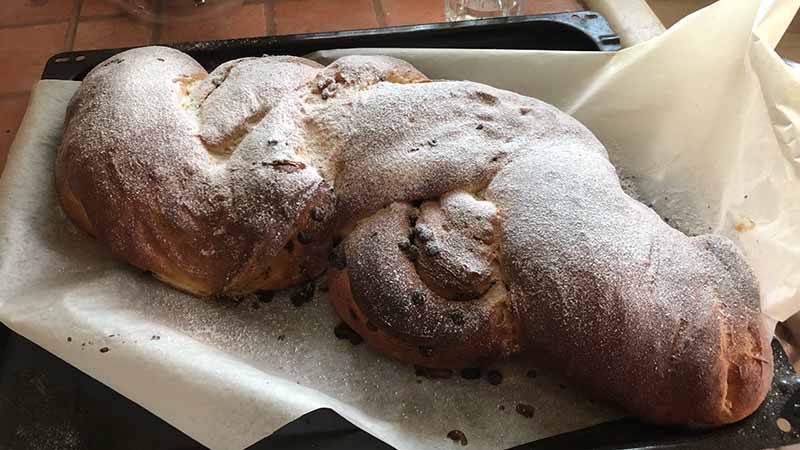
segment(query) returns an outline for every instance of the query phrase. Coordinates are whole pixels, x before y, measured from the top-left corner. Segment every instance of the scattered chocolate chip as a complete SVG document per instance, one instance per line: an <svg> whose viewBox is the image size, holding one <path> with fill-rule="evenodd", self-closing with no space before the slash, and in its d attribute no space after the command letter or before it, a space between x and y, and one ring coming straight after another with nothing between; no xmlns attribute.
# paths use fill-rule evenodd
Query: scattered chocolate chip
<svg viewBox="0 0 800 450"><path fill-rule="evenodd" d="M306 303L310 302L313 298L315 286L312 281L302 286L293 293L290 297L290 301L294 306L299 307Z"/></svg>
<svg viewBox="0 0 800 450"><path fill-rule="evenodd" d="M744 195L744 199L748 199L749 196L748 195Z"/></svg>
<svg viewBox="0 0 800 450"><path fill-rule="evenodd" d="M419 151L421 149L418 147L413 147L408 151L411 153Z"/></svg>
<svg viewBox="0 0 800 450"><path fill-rule="evenodd" d="M444 369L430 368L415 365L415 376L422 377L430 379L448 379L452 378L453 374L452 370L448 369Z"/></svg>
<svg viewBox="0 0 800 450"><path fill-rule="evenodd" d="M343 252L335 251L329 254L329 262L336 268L341 270L345 268L347 264L346 258Z"/></svg>
<svg viewBox="0 0 800 450"><path fill-rule="evenodd" d="M429 256L433 257L438 255L441 251L439 245L434 242L427 242L425 246L425 253Z"/></svg>
<svg viewBox="0 0 800 450"><path fill-rule="evenodd" d="M156 335L152 335L150 340L160 340L160 336Z"/></svg>
<svg viewBox="0 0 800 450"><path fill-rule="evenodd" d="M324 210L322 208L318 207L313 207L311 210L310 215L312 219L316 221L320 221L324 220L325 216Z"/></svg>
<svg viewBox="0 0 800 450"><path fill-rule="evenodd" d="M256 292L256 297L259 302L264 303L269 303L273 300L274 296L274 292L272 291L260 291Z"/></svg>
<svg viewBox="0 0 800 450"><path fill-rule="evenodd" d="M498 405L498 409L499 411L503 411L505 410L505 406L503 405Z"/></svg>
<svg viewBox="0 0 800 450"><path fill-rule="evenodd" d="M297 233L297 240L302 244L309 244L312 240L312 239L308 234L303 231L301 231Z"/></svg>
<svg viewBox="0 0 800 450"><path fill-rule="evenodd" d="M482 372L480 368L463 368L460 373L461 377L465 379L472 380L481 378Z"/></svg>
<svg viewBox="0 0 800 450"><path fill-rule="evenodd" d="M433 231L428 227L424 225L419 225L414 228L414 233L417 238L422 241L425 242L429 241L433 239L434 235Z"/></svg>
<svg viewBox="0 0 800 450"><path fill-rule="evenodd" d="M495 156L491 158L491 162L497 162L499 160L499 156Z"/></svg>
<svg viewBox="0 0 800 450"><path fill-rule="evenodd" d="M534 414L534 407L528 404L520 403L518 403L515 408L516 412L523 416L527 418L532 418Z"/></svg>
<svg viewBox="0 0 800 450"><path fill-rule="evenodd" d="M418 349L419 353L423 356L427 357L431 357L433 354L433 349L432 347L424 346L420 346Z"/></svg>
<svg viewBox="0 0 800 450"><path fill-rule="evenodd" d="M67 342L72 342L72 338L71 337L67 337Z"/></svg>
<svg viewBox="0 0 800 450"><path fill-rule="evenodd" d="M536 378L537 376L537 370L535 369L531 369L526 373L527 377L532 378Z"/></svg>
<svg viewBox="0 0 800 450"><path fill-rule="evenodd" d="M157 58L157 60L161 62L165 62L165 59L161 58Z"/></svg>
<svg viewBox="0 0 800 450"><path fill-rule="evenodd" d="M276 140L268 140L267 143L268 146L274 146L278 144L278 141Z"/></svg>
<svg viewBox="0 0 800 450"><path fill-rule="evenodd" d="M363 338L346 323L341 321L334 329L335 336L339 339L344 339L349 340L352 345L358 345L363 342Z"/></svg>
<svg viewBox="0 0 800 450"><path fill-rule="evenodd" d="M287 251L291 254L293 252L294 248L294 244L293 240L290 239L287 243L285 247Z"/></svg>
<svg viewBox="0 0 800 450"><path fill-rule="evenodd" d="M103 347L98 350L102 353L105 353L109 351L109 348L107 347Z"/></svg>
<svg viewBox="0 0 800 450"><path fill-rule="evenodd" d="M411 300L413 304L418 305L422 305L425 301L425 293L421 290L417 289L412 292L411 296Z"/></svg>
<svg viewBox="0 0 800 450"><path fill-rule="evenodd" d="M465 320L462 312L460 311L453 311L449 313L449 317L454 324L460 326L461 326L465 324Z"/></svg>
<svg viewBox="0 0 800 450"><path fill-rule="evenodd" d="M483 124L480 124L476 126L476 130L482 130L484 128Z"/></svg>
<svg viewBox="0 0 800 450"><path fill-rule="evenodd" d="M366 322L366 326L369 331L376 332L378 331L378 327L376 326L372 323L368 321Z"/></svg>
<svg viewBox="0 0 800 450"><path fill-rule="evenodd" d="M453 441L459 443L463 446L465 446L469 443L465 435L462 431L458 430L453 430L449 432L448 431L447 437Z"/></svg>
<svg viewBox="0 0 800 450"><path fill-rule="evenodd" d="M110 338L114 337L117 335L113 334L111 334L106 337Z"/></svg>
<svg viewBox="0 0 800 450"><path fill-rule="evenodd" d="M286 336L284 335L278 335L277 338L278 341L284 341L286 338Z"/></svg>
<svg viewBox="0 0 800 450"><path fill-rule="evenodd" d="M432 147L436 147L438 145L437 141L438 140L432 139L428 141L428 145Z"/></svg>
<svg viewBox="0 0 800 450"><path fill-rule="evenodd" d="M492 385L498 385L502 383L503 377L501 373L499 371L495 370L489 370L487 373L487 381Z"/></svg>
<svg viewBox="0 0 800 450"><path fill-rule="evenodd" d="M519 109L521 115L527 115L532 110L529 108L523 107Z"/></svg>

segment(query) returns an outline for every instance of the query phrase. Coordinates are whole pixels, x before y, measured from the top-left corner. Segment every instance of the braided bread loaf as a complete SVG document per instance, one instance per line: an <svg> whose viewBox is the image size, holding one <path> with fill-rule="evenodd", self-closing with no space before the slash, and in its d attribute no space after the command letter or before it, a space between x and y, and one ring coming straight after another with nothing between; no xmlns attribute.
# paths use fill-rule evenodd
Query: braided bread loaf
<svg viewBox="0 0 800 450"><path fill-rule="evenodd" d="M89 72L69 107L56 165L57 188L63 208L78 225L109 247L115 255L178 288L199 295L244 293L288 287L328 270L331 298L338 313L373 347L396 358L426 367L479 367L516 353L556 368L594 396L606 398L651 422L697 426L727 424L752 413L765 397L773 373L770 346L759 319L757 282L740 252L725 238L714 236L687 237L624 193L603 146L580 123L541 101L471 82L431 81L407 63L388 57L345 57L326 67L295 57L246 58L224 64L209 74L188 55L167 48L151 47L123 52Z"/></svg>

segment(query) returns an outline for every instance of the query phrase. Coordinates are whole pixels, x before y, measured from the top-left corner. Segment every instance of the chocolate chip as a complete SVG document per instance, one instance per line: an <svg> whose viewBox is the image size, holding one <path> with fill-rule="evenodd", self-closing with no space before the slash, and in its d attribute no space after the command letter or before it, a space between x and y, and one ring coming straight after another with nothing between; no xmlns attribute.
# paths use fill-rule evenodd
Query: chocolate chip
<svg viewBox="0 0 800 450"><path fill-rule="evenodd" d="M465 379L472 380L481 378L482 372L480 368L463 368L460 373L461 377Z"/></svg>
<svg viewBox="0 0 800 450"><path fill-rule="evenodd" d="M469 443L465 435L462 431L458 430L453 430L449 432L448 431L447 437L453 441L459 443L463 446L465 446Z"/></svg>
<svg viewBox="0 0 800 450"><path fill-rule="evenodd" d="M346 257L343 252L335 251L329 254L329 262L336 268L341 270L345 268L347 264Z"/></svg>
<svg viewBox="0 0 800 450"><path fill-rule="evenodd" d="M419 353L423 356L427 357L431 357L433 354L433 349L432 347L424 346L420 346L418 349Z"/></svg>
<svg viewBox="0 0 800 450"><path fill-rule="evenodd" d="M306 303L310 302L313 298L314 291L315 287L313 283L309 282L301 287L293 293L290 297L290 301L294 306L299 307Z"/></svg>
<svg viewBox="0 0 800 450"><path fill-rule="evenodd" d="M156 335L152 335L154 336L151 336L151 340L160 340L160 336Z"/></svg>
<svg viewBox="0 0 800 450"><path fill-rule="evenodd" d="M284 341L286 338L286 336L284 335L278 335L277 338L278 341Z"/></svg>
<svg viewBox="0 0 800 450"><path fill-rule="evenodd" d="M398 247L400 250L405 252L408 251L413 244L409 240L405 240L398 243Z"/></svg>
<svg viewBox="0 0 800 450"><path fill-rule="evenodd" d="M523 107L519 109L521 115L527 115L532 110L529 108Z"/></svg>
<svg viewBox="0 0 800 450"><path fill-rule="evenodd" d="M411 300L413 304L418 306L422 305L425 301L425 295L423 291L418 289L418 290L413 291L411 295Z"/></svg>
<svg viewBox="0 0 800 450"><path fill-rule="evenodd" d="M272 291L259 291L255 293L257 300L262 303L269 303L273 300L274 296L274 292Z"/></svg>
<svg viewBox="0 0 800 450"><path fill-rule="evenodd" d="M267 143L268 146L274 146L278 144L278 141L276 140L268 140Z"/></svg>
<svg viewBox="0 0 800 450"><path fill-rule="evenodd" d="M161 58L157 58L157 60L161 62L165 62L165 59Z"/></svg>
<svg viewBox="0 0 800 450"><path fill-rule="evenodd" d="M358 345L363 342L363 338L346 323L341 321L334 329L335 336L339 339L344 339L349 340L352 345Z"/></svg>
<svg viewBox="0 0 800 450"><path fill-rule="evenodd" d="M67 342L72 342L72 338L71 337L67 337Z"/></svg>
<svg viewBox="0 0 800 450"><path fill-rule="evenodd" d="M98 350L102 353L105 353L109 351L109 348L107 347L103 347Z"/></svg>
<svg viewBox="0 0 800 450"><path fill-rule="evenodd" d="M536 369L532 369L528 371L526 375L530 378L536 378L537 374L537 370Z"/></svg>
<svg viewBox="0 0 800 450"><path fill-rule="evenodd" d="M523 416L527 418L533 418L535 410L532 405L522 403L518 403L515 408L516 412Z"/></svg>
<svg viewBox="0 0 800 450"><path fill-rule="evenodd" d="M498 385L502 383L503 377L501 373L499 371L495 370L489 370L487 373L487 381L492 385Z"/></svg>
<svg viewBox="0 0 800 450"><path fill-rule="evenodd" d="M456 325L461 326L465 324L465 320L462 312L460 311L453 311L449 313L449 316L452 322Z"/></svg>
<svg viewBox="0 0 800 450"><path fill-rule="evenodd" d="M476 126L476 130L482 130L484 128L483 124L480 124Z"/></svg>
<svg viewBox="0 0 800 450"><path fill-rule="evenodd" d="M436 147L438 144L436 140L434 139L432 139L428 141L428 145L432 147Z"/></svg>
<svg viewBox="0 0 800 450"><path fill-rule="evenodd" d="M414 228L414 233L417 238L422 241L425 242L429 241L433 239L434 235L433 231L428 227L424 225L419 225Z"/></svg>
<svg viewBox="0 0 800 450"><path fill-rule="evenodd" d="M306 232L302 231L301 231L297 233L297 240L302 244L309 244L312 240L312 239Z"/></svg>
<svg viewBox="0 0 800 450"><path fill-rule="evenodd" d="M503 405L498 405L498 409L499 411L503 411L505 410L505 406Z"/></svg>
<svg viewBox="0 0 800 450"><path fill-rule="evenodd" d="M438 255L441 251L439 245L434 242L428 242L425 246L425 251L427 255L433 257Z"/></svg>
<svg viewBox="0 0 800 450"><path fill-rule="evenodd" d="M418 147L413 147L408 151L411 153L419 151L421 149Z"/></svg>
<svg viewBox="0 0 800 450"><path fill-rule="evenodd" d="M323 209L319 207L313 207L311 210L310 215L313 220L317 221L321 221L325 219L325 214Z"/></svg>
<svg viewBox="0 0 800 450"><path fill-rule="evenodd" d="M432 379L448 379L452 378L453 374L452 370L448 369L444 369L430 368L415 365L415 375L421 377Z"/></svg>

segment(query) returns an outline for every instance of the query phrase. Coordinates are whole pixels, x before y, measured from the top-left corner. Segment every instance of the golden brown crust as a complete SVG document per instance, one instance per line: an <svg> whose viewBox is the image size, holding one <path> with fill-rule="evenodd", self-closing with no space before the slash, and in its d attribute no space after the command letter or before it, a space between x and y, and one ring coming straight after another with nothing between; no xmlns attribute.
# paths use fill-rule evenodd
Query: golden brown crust
<svg viewBox="0 0 800 450"><path fill-rule="evenodd" d="M310 279L325 270L334 237L344 239L334 250L329 274L332 302L338 314L374 348L394 358L431 368L481 367L515 353L556 368L592 394L617 403L647 421L705 427L733 422L751 413L764 399L772 377L772 354L760 322L758 285L743 256L728 239L712 236L688 237L666 225L653 211L624 194L602 144L578 122L543 102L473 82L431 81L408 63L387 57L345 57L324 68L301 58L269 57L231 61L209 74L196 61L173 49L153 47L123 52L91 71L70 105L56 164L56 187L65 213L119 257L176 287L198 295L237 294L281 288Z"/></svg>

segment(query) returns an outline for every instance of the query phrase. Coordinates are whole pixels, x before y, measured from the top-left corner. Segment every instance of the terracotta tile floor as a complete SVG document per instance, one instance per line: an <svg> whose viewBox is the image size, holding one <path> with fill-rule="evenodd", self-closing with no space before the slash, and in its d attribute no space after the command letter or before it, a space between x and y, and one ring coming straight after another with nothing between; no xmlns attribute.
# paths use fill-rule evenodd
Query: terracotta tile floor
<svg viewBox="0 0 800 450"><path fill-rule="evenodd" d="M146 45L150 44L323 31L435 22L443 20L443 0L243 0L244 6L198 20L159 24L146 22L129 16L112 0L0 0L0 62L6 69L0 72L0 173L4 167L7 151L24 112L30 89L40 77L45 61L54 54L65 51ZM579 0L528 0L527 13L582 10ZM195 10L191 0L124 0L130 3L155 5L163 11L178 13L187 9ZM222 0L207 0L209 5Z"/></svg>

